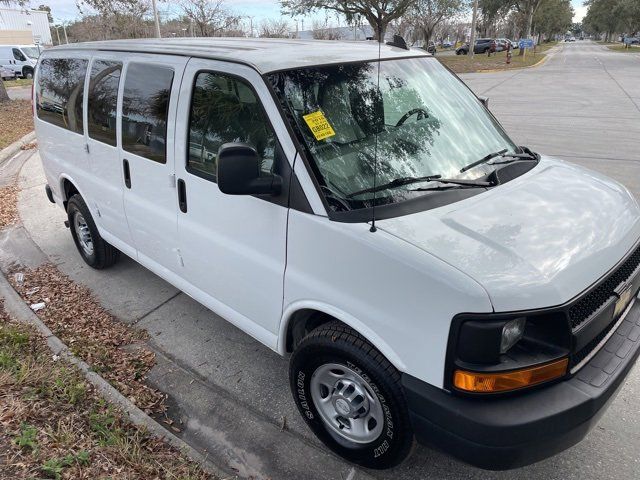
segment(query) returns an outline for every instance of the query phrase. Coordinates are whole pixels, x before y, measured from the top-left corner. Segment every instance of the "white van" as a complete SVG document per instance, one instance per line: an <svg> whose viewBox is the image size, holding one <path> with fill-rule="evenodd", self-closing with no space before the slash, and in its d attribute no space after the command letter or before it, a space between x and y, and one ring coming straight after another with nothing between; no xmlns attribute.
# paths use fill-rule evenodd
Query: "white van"
<svg viewBox="0 0 640 480"><path fill-rule="evenodd" d="M0 66L14 71L16 76L29 79L33 77L35 67L40 54L40 48L35 45L0 45Z"/></svg>
<svg viewBox="0 0 640 480"><path fill-rule="evenodd" d="M390 468L409 454L414 438L429 442L474 465L495 470L530 464L579 442L600 417L640 354L640 207L626 188L602 175L531 151L512 142L482 101L427 52L394 46L373 44L256 39L175 39L120 41L68 45L44 51L36 70L35 123L50 199L66 210L73 238L84 261L98 270L112 265L123 252L283 356L290 355L290 381L294 399L307 424L328 447L350 461L372 468Z"/></svg>

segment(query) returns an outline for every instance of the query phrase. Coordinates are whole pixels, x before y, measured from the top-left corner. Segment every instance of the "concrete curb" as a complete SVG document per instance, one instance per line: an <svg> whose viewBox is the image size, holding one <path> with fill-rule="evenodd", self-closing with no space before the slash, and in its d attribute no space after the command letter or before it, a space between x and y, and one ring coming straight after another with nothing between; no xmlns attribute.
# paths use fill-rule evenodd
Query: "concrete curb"
<svg viewBox="0 0 640 480"><path fill-rule="evenodd" d="M128 416L130 421L135 425L146 428L151 434L167 442L201 465L205 470L222 479L237 478L235 474L226 471L209 461L207 457L167 430L137 407L99 375L92 371L90 366L80 359L73 355L66 345L57 337L23 301L2 273L0 277L0 295L4 300L4 307L11 317L21 323L35 327L45 339L53 354L59 356L80 369L86 380L94 386L106 400L122 409Z"/></svg>
<svg viewBox="0 0 640 480"><path fill-rule="evenodd" d="M21 138L15 142L14 142L0 151L0 164L20 151L22 146L26 144L30 143L36 140L35 131L32 131Z"/></svg>

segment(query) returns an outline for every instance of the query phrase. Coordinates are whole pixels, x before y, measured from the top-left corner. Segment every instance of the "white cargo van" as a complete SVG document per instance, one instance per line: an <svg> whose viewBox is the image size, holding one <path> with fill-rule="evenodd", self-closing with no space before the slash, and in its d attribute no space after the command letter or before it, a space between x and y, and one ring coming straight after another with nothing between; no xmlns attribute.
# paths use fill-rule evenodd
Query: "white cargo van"
<svg viewBox="0 0 640 480"><path fill-rule="evenodd" d="M32 79L36 63L40 54L40 47L33 45L0 45L0 66L14 71L16 76Z"/></svg>
<svg viewBox="0 0 640 480"><path fill-rule="evenodd" d="M290 355L290 381L294 399L308 426L328 447L350 461L376 469L396 465L408 455L414 438L434 444L470 463L489 469L515 468L544 458L577 443L601 416L640 353L640 208L626 188L602 175L531 151L513 143L480 99L428 53L394 46L357 43L243 39L173 39L101 42L63 46L44 51L36 70L35 123L50 199L66 210L73 240L86 264L99 269L112 265L123 252L283 356Z"/></svg>

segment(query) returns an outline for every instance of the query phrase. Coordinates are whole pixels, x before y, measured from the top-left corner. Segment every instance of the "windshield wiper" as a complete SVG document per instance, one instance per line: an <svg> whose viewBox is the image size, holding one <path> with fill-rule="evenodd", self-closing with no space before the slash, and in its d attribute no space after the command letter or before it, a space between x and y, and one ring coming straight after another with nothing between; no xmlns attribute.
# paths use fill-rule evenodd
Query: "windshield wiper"
<svg viewBox="0 0 640 480"><path fill-rule="evenodd" d="M447 190L457 188L484 188L496 186L496 184L489 182L466 183L447 181L449 179L445 179L442 183L448 184L451 183L451 185L443 185L428 187L421 187L410 190L416 192L438 190Z"/></svg>
<svg viewBox="0 0 640 480"><path fill-rule="evenodd" d="M497 152L491 153L478 160L463 167L460 171L460 173L464 173L466 171L477 166L487 162L496 157L504 155L509 149L504 149Z"/></svg>
<svg viewBox="0 0 640 480"><path fill-rule="evenodd" d="M532 152L526 151L523 153L510 154L500 155L501 156L509 159L502 161L497 161L491 162L491 165L497 165L509 163L516 161L522 161L520 160L529 161L539 161L539 156Z"/></svg>
<svg viewBox="0 0 640 480"><path fill-rule="evenodd" d="M403 177L397 178L387 183L357 191L347 195L347 199L365 193L371 193L416 183L424 182L437 181L441 183L446 183L464 186L479 187L486 187L493 186L493 183L484 181L457 179L448 179L444 178L440 175L429 175L431 176L413 177ZM416 189L412 191L420 191L420 189Z"/></svg>

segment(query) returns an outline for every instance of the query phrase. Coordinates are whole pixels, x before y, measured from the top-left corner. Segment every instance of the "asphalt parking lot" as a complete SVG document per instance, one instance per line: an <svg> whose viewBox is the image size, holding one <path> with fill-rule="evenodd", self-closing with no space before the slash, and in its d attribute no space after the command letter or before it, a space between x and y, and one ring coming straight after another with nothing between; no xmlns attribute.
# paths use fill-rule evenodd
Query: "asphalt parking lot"
<svg viewBox="0 0 640 480"><path fill-rule="evenodd" d="M362 472L336 458L322 447L299 418L289 392L286 361L126 257L114 268L100 273L85 266L76 252L68 231L63 227L64 213L47 202L43 189L44 177L36 154L27 160L20 176L22 189L19 206L24 227L13 231L15 252L33 264L50 259L75 280L90 286L106 308L125 322L147 329L159 360L149 380L169 395L175 416L181 421L183 438L246 477L281 479L368 478L387 479L565 479L636 478L640 462L640 368L636 366L602 420L583 442L560 455L531 466L508 472L488 472L472 468L428 447L418 447L413 456L401 466L388 472ZM622 182L640 200L640 55L615 53L591 42L577 42L563 46L543 67L500 73L467 74L462 77L478 95L489 96L491 109L515 141L538 151L603 172Z"/></svg>

